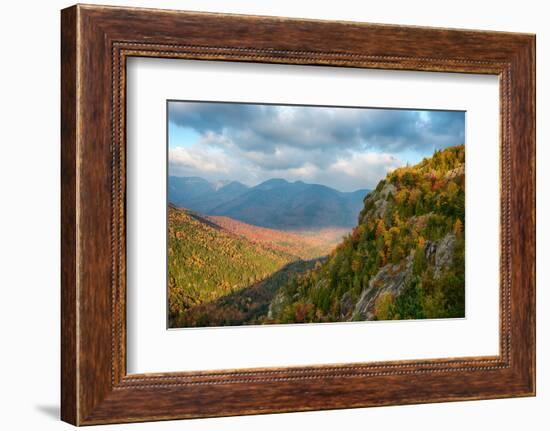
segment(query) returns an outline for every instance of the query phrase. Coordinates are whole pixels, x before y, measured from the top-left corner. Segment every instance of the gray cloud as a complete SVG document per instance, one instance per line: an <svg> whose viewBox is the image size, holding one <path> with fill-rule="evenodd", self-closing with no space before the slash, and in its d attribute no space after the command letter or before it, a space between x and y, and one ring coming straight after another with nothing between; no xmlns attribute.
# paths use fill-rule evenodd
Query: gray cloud
<svg viewBox="0 0 550 431"><path fill-rule="evenodd" d="M263 105L228 103L169 102L169 123L194 130L200 137L198 143L180 153L170 152L170 169L185 174L214 177L217 169L205 169L212 166L224 167L218 171L225 178L236 179L249 183L277 176L308 181L322 181L326 184L345 189L371 187L389 170L398 166L399 152L409 152L429 156L433 150L464 143L464 113L452 111L431 111Z"/></svg>
<svg viewBox="0 0 550 431"><path fill-rule="evenodd" d="M456 111L423 111L353 108L261 105L229 103L173 102L169 104L169 120L176 125L190 128L201 134L211 132L228 137L243 150L260 151L271 155L277 147L283 146L324 149L344 148L348 149L357 148L391 151L414 150L421 151L464 143L464 113Z"/></svg>

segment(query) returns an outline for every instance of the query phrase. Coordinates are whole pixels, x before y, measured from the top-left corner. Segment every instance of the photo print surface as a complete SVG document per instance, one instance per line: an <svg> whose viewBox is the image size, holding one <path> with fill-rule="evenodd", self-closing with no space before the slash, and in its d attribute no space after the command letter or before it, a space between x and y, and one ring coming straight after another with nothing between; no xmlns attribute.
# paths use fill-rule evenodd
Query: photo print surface
<svg viewBox="0 0 550 431"><path fill-rule="evenodd" d="M291 324L465 317L465 111L449 111L236 103L169 100L167 104L168 165L167 202L168 328L279 324Z"/></svg>

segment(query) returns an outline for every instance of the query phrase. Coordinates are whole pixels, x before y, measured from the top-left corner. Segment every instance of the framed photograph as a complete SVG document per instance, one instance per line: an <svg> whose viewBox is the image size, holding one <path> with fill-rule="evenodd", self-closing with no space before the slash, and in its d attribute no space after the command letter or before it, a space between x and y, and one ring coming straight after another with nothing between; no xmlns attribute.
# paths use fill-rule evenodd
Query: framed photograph
<svg viewBox="0 0 550 431"><path fill-rule="evenodd" d="M62 154L62 350L61 415L66 422L82 425L528 396L535 395L535 35L96 6L79 4L62 11Z"/></svg>

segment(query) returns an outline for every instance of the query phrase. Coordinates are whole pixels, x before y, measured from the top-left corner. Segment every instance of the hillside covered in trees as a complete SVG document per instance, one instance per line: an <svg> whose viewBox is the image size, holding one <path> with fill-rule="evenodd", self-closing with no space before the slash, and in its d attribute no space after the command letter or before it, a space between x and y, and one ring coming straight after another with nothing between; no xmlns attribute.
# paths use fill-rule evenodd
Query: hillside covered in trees
<svg viewBox="0 0 550 431"><path fill-rule="evenodd" d="M284 284L290 275L311 267L311 261L328 253L338 242L332 233L319 237L286 232L254 226L225 217L206 216L170 205L168 209L168 260L169 320L170 327L218 325L252 323L251 318L266 314L270 302L279 287Z"/></svg>
<svg viewBox="0 0 550 431"><path fill-rule="evenodd" d="M455 146L440 151L416 165L399 168L388 174L373 191L367 194L356 226L336 246L334 234L302 234L255 226L224 216L207 216L181 208L169 207L168 257L169 275L169 327L240 325L244 324L295 323L464 317L465 307L464 281L465 163L465 146Z"/></svg>
<svg viewBox="0 0 550 431"><path fill-rule="evenodd" d="M464 317L465 308L464 279L465 274L464 259L465 180L464 170L465 156L464 146L456 146L437 152L417 165L400 168L388 174L366 198L356 227L330 255L327 260L293 279L279 290L271 304L266 322L273 323L323 322L351 320L383 320Z"/></svg>

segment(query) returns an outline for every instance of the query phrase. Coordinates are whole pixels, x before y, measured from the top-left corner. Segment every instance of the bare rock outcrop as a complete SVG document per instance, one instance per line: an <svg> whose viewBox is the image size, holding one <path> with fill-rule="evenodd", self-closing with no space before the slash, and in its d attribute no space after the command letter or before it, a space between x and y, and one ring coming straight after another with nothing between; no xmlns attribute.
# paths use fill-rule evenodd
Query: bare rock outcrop
<svg viewBox="0 0 550 431"><path fill-rule="evenodd" d="M396 193L396 187L390 183L386 183L382 189L377 193L377 198L375 202L375 208L372 216L376 217L383 218L385 215L388 205L388 195Z"/></svg>
<svg viewBox="0 0 550 431"><path fill-rule="evenodd" d="M369 281L368 285L361 293L352 314L352 319L357 320L371 320L374 316L374 307L377 299L380 295L387 294L394 296L398 296L403 290L408 280L412 275L414 254L413 250L407 257L397 264L388 264L382 267ZM440 278L444 270L448 269L452 263L454 255L454 247L456 238L454 234L450 233L438 241L426 241L424 248L424 253L429 266L433 269L435 278Z"/></svg>
<svg viewBox="0 0 550 431"><path fill-rule="evenodd" d="M449 180L457 177L462 176L465 174L465 169L464 164L461 164L461 165L454 169L448 171L445 175L445 179Z"/></svg>
<svg viewBox="0 0 550 431"><path fill-rule="evenodd" d="M387 264L378 271L376 275L371 278L368 284L368 287L363 290L356 304L353 314L353 319L362 320L372 320L374 313L374 306L377 298L381 295L387 293L394 295L398 295L403 289L407 279L412 273L413 253L411 252L407 258L397 264Z"/></svg>
<svg viewBox="0 0 550 431"><path fill-rule="evenodd" d="M425 255L428 262L433 266L434 274L434 278L440 278L443 271L447 269L452 263L454 255L454 249L456 237L453 233L448 233L445 237L438 241L426 241L425 248Z"/></svg>
<svg viewBox="0 0 550 431"><path fill-rule="evenodd" d="M435 256L434 275L435 278L439 278L444 270L450 267L453 261L455 244L456 238L454 234L450 233L440 240L437 247Z"/></svg>

